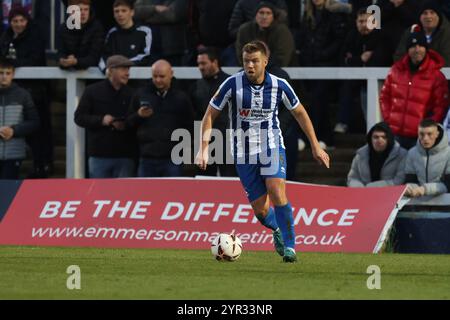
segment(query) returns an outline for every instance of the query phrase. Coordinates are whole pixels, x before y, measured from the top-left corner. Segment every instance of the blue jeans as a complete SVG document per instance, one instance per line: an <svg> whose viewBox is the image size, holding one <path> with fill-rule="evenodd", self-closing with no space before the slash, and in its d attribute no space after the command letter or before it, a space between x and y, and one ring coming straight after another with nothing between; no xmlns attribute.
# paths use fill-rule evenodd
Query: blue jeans
<svg viewBox="0 0 450 320"><path fill-rule="evenodd" d="M140 161L138 171L138 177L158 178L163 177L181 177L183 172L182 166L173 164L171 160L161 159L157 159L141 158Z"/></svg>
<svg viewBox="0 0 450 320"><path fill-rule="evenodd" d="M133 159L129 158L107 158L89 157L89 177L93 179L114 178L120 178L135 177L135 164Z"/></svg>

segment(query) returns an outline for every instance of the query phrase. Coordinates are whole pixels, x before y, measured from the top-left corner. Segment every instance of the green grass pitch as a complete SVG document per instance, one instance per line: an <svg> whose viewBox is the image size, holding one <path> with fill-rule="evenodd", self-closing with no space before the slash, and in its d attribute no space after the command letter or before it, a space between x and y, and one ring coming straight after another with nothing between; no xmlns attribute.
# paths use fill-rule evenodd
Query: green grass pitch
<svg viewBox="0 0 450 320"><path fill-rule="evenodd" d="M8 247L0 247L0 299L120 299L193 300L266 299L270 300L327 299L450 299L450 256L381 254L377 255L299 253L300 262L296 264L283 264L275 252L244 252L239 261L232 263L216 262L208 251L110 249ZM369 290L366 284L369 276L366 272L369 265L378 265L381 269L381 290ZM72 265L78 265L81 270L81 290L68 290L65 283L70 275L65 272Z"/></svg>

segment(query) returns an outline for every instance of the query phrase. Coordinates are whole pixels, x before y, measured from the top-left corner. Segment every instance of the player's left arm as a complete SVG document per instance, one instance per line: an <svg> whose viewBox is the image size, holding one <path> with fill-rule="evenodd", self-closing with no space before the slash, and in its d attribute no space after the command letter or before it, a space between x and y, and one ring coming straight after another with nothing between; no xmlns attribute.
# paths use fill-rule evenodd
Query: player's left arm
<svg viewBox="0 0 450 320"><path fill-rule="evenodd" d="M310 118L303 105L300 103L290 111L306 135L311 145L312 152L314 157L319 163L324 165L328 168L330 168L330 158L328 154L321 148L318 140L312 123Z"/></svg>

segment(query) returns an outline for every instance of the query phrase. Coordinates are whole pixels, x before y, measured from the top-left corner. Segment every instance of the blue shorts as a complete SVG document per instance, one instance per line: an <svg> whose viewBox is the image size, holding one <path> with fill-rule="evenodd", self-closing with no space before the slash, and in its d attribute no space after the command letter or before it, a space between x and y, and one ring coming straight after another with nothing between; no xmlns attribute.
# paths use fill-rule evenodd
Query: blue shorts
<svg viewBox="0 0 450 320"><path fill-rule="evenodd" d="M253 161L248 161L248 158L243 165L236 159L236 169L249 200L251 203L267 193L267 190L265 180L269 178L278 178L286 180L286 171L287 169L286 154L284 149L280 147L279 152L274 152L276 149L269 150L267 157L261 158L259 156Z"/></svg>

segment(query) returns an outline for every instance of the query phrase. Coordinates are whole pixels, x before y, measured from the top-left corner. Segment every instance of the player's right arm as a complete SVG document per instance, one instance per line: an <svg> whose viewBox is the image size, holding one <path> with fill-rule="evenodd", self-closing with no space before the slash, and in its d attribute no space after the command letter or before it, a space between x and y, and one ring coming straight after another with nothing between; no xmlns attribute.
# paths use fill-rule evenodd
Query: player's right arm
<svg viewBox="0 0 450 320"><path fill-rule="evenodd" d="M209 105L203 118L201 125L200 138L200 142L199 144L200 148L195 160L195 164L202 170L206 170L209 156L209 144L211 137L212 127L214 122L220 114L220 111Z"/></svg>
<svg viewBox="0 0 450 320"><path fill-rule="evenodd" d="M300 102L291 112L294 117L300 126L310 142L313 155L316 160L321 164L325 165L329 170L330 166L330 158L328 154L320 147L313 125L305 109Z"/></svg>

